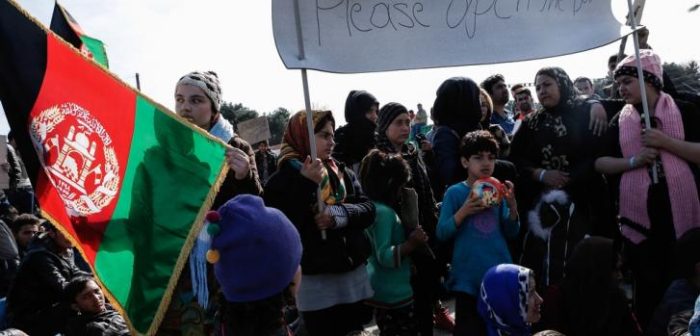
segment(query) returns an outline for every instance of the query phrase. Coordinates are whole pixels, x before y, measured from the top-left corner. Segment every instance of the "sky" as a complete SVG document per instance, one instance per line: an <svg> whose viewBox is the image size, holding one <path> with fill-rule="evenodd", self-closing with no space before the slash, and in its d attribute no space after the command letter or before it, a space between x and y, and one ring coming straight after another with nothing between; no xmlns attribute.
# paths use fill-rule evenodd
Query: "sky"
<svg viewBox="0 0 700 336"><path fill-rule="evenodd" d="M271 0L242 1L238 0L61 0L62 4L80 24L86 33L103 41L106 45L111 71L127 83L135 86L135 73L140 74L142 92L169 109L174 109L173 95L175 84L182 75L194 70L214 70L220 75L224 101L242 104L259 112L270 112L281 106L293 112L304 108L304 100L300 70L286 70L277 52L272 32ZM606 46L572 55L524 62L418 70L408 70L361 74L337 74L308 71L309 88L312 106L332 110L339 125L344 123L343 109L346 96L351 89L363 89L373 93L381 103L399 102L413 110L419 102L429 109L435 98L435 91L442 81L452 76L467 76L479 82L493 73L503 73L508 83L531 82L538 69L547 66L561 66L573 78L580 76L599 78L605 76L607 58L619 49L619 41ZM665 62L700 61L700 46L695 39L700 27L700 11L688 12L689 8L700 0L647 0L641 23L650 28L649 43ZM43 22L49 22L54 0L19 0L21 5ZM613 14L622 22L627 10L627 0L613 0ZM6 120L0 115L0 133L5 134L9 129ZM625 52L633 53L631 40ZM431 50L420 50L429 58Z"/></svg>

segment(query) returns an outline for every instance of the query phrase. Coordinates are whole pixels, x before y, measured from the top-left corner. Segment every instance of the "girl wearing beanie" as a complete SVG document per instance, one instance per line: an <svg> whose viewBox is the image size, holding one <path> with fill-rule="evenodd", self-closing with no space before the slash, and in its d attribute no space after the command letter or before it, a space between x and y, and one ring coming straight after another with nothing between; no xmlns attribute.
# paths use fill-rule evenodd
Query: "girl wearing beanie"
<svg viewBox="0 0 700 336"><path fill-rule="evenodd" d="M376 125L379 103L375 97L368 92L361 90L351 90L346 99L345 108L345 117L347 124L339 128L335 134L335 139L336 145L333 152L333 157L350 168L356 173L358 173L361 160L374 146L374 136Z"/></svg>
<svg viewBox="0 0 700 336"><path fill-rule="evenodd" d="M613 74L626 104L612 120L606 144L607 152L595 162L597 171L619 177L619 212L621 228L628 259L636 281L635 296L635 310L643 328L650 319L653 309L657 305L670 281L671 252L677 238L692 228L700 227L700 203L698 195L700 164L700 132L697 126L700 122L700 109L697 105L673 98L665 92L662 82L663 74L661 59L651 50L640 50L640 58L652 129L645 129L641 93L637 76L636 56L629 56L620 62ZM652 166L657 170L659 183L652 183Z"/></svg>
<svg viewBox="0 0 700 336"><path fill-rule="evenodd" d="M262 189L255 164L254 150L247 142L234 133L232 125L221 115L222 92L218 76L214 71L201 72L195 71L181 77L176 84L174 97L176 113L192 124L201 128L229 145L225 155L227 163L231 170L220 187L211 208L216 209L228 200L239 194L261 195ZM206 248L197 240L188 261L189 267L183 268L173 297L189 299L172 300L160 329L162 331L205 333L213 327L213 317L208 315L212 310L208 306L213 300L218 285L213 281L207 281L213 278L207 268L205 258ZM187 312L196 312L201 318L184 318ZM187 320L196 322L185 325Z"/></svg>
<svg viewBox="0 0 700 336"><path fill-rule="evenodd" d="M191 123L203 129L231 146L226 153L227 162L232 171L228 176L215 200L213 208L216 208L235 195L246 193L260 195L262 190L257 171L254 152L251 145L234 133L233 127L220 113L221 105L223 101L221 96L222 92L217 73L211 71L201 72L195 71L182 76L175 87L176 113Z"/></svg>
<svg viewBox="0 0 700 336"><path fill-rule="evenodd" d="M266 205L280 209L299 231L304 249L302 259L302 279L297 300L297 307L301 313L308 333L312 336L343 336L351 332L363 330L363 325L371 319L371 312L362 302L373 295L366 269L365 263L371 252L371 246L364 230L374 222L375 206L363 195L362 190L353 172L332 158L335 122L330 111L313 111L313 122L318 159L314 162L310 159L306 111L300 111L292 116L284 133L280 156L278 160L278 171L266 184L264 194ZM324 209L318 212L318 199L322 201Z"/></svg>
<svg viewBox="0 0 700 336"><path fill-rule="evenodd" d="M411 192L418 197L405 197L401 209L409 209L417 211L417 216L412 216L404 211L398 210L404 224L413 227L420 225L428 235L431 249L436 252L438 259L426 249L418 249L411 257L416 267L416 271L413 275L412 280L415 302L415 312L418 329L422 335L432 335L433 329L433 310L436 309L436 317L442 317L442 323L448 327L454 327L454 321L447 318L450 314L440 304L437 296L441 286L440 277L446 275L446 265L449 258L443 250L436 245L435 230L437 223L437 211L430 182L425 164L419 150L410 142L406 142L409 136L410 128L410 121L407 109L401 104L392 102L385 105L381 108L377 122L377 131L376 135L377 149L386 154L400 155L406 162L410 168L410 177L405 192Z"/></svg>
<svg viewBox="0 0 700 336"><path fill-rule="evenodd" d="M413 292L411 286L411 262L409 258L412 252L427 241L428 237L420 226L408 228L403 225L397 214L400 208L401 191L410 178L409 167L399 155L387 154L377 150L373 150L363 159L360 172L363 187L367 195L373 202L376 208L376 217L373 225L368 228L367 232L372 242L373 250L367 268L375 295L368 303L375 308L375 320L382 336L402 336L418 335L413 305Z"/></svg>

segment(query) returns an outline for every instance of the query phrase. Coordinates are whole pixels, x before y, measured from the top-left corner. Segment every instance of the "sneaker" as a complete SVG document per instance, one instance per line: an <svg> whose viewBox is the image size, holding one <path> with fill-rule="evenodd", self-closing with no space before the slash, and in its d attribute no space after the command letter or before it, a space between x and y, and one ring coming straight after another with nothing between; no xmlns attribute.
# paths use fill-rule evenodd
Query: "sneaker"
<svg viewBox="0 0 700 336"><path fill-rule="evenodd" d="M434 324L435 328L446 331L451 332L453 331L455 326L455 322L454 318L450 314L448 307L442 307L435 310L433 317Z"/></svg>

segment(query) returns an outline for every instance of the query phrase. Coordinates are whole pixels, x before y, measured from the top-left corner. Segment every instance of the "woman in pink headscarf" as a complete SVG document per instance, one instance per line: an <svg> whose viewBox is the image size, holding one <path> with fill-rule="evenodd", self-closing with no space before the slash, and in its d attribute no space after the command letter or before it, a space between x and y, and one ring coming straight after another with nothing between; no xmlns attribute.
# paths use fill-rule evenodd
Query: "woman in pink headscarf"
<svg viewBox="0 0 700 336"><path fill-rule="evenodd" d="M699 198L700 152L700 107L684 101L674 99L663 91L663 73L661 59L651 50L641 50L640 57L644 78L644 85L652 127L645 129L641 93L637 75L636 57L631 55L618 64L614 74L620 93L626 104L611 122L606 153L595 161L597 171L619 177L619 208L621 232L626 246L628 261L633 271L636 283L635 298L635 309L641 325L645 326L670 281L671 255L676 239L692 228L700 226L700 202ZM652 182L652 167L657 167L659 183Z"/></svg>

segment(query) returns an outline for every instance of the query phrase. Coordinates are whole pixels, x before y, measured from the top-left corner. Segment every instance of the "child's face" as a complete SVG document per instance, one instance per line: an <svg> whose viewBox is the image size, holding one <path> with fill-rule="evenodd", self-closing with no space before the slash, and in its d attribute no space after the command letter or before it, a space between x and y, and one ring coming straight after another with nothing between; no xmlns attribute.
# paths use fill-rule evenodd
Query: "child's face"
<svg viewBox="0 0 700 336"><path fill-rule="evenodd" d="M476 179L488 177L492 176L494 170L496 158L495 154L488 152L484 151L472 155L468 158L461 157L461 161L463 166L468 172L468 177L471 179Z"/></svg>
<svg viewBox="0 0 700 336"><path fill-rule="evenodd" d="M82 313L91 314L97 314L105 311L105 301L104 296L99 286L93 281L88 281L85 287L75 298L74 308L75 308Z"/></svg>

